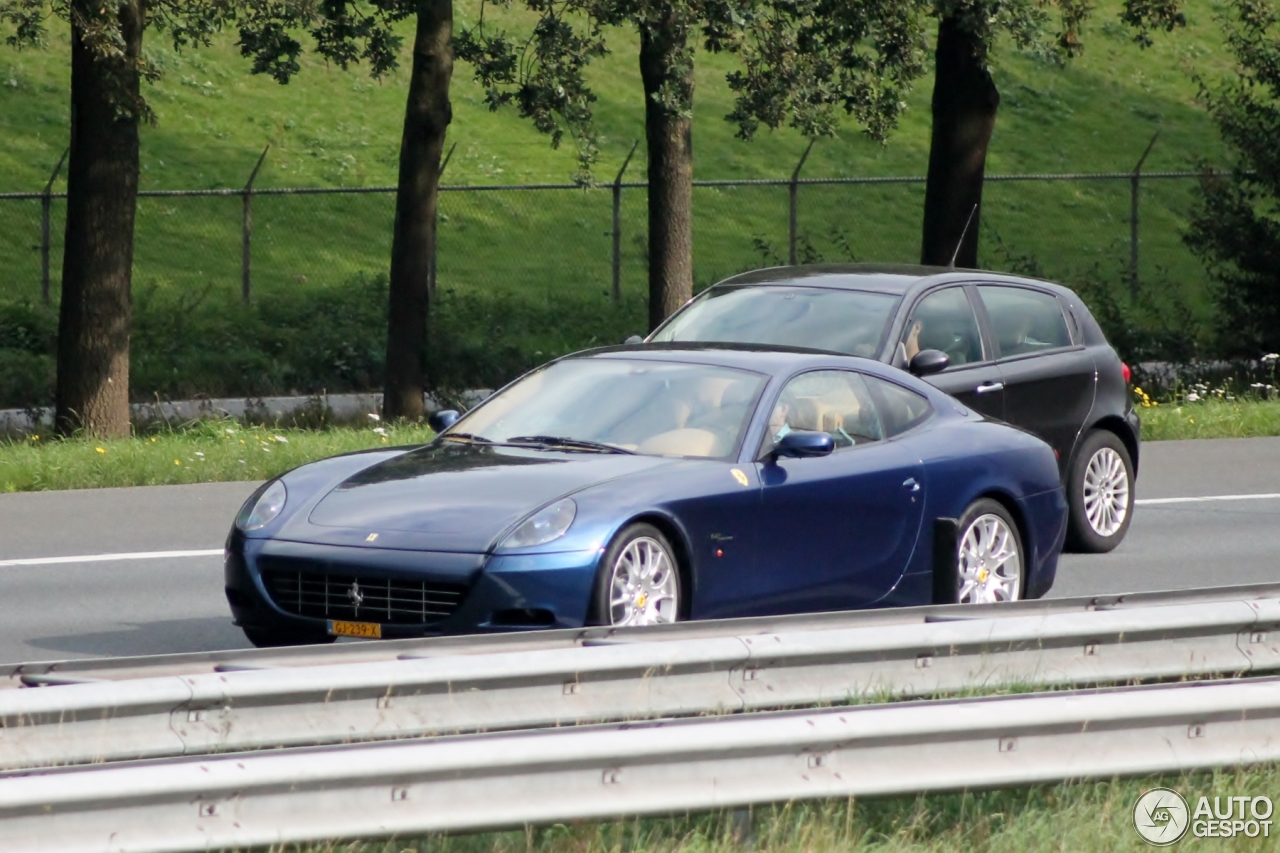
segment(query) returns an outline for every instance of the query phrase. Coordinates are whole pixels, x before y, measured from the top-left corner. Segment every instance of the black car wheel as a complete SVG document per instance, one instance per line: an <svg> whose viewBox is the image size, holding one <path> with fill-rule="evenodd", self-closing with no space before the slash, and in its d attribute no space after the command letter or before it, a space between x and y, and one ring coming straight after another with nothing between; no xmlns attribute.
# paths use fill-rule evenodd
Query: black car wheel
<svg viewBox="0 0 1280 853"><path fill-rule="evenodd" d="M959 520L957 546L957 601L962 604L982 604L1020 600L1024 589L1023 550L1017 524L1004 506L993 499L983 498L972 503Z"/></svg>
<svg viewBox="0 0 1280 853"><path fill-rule="evenodd" d="M590 620L593 624L613 626L630 626L668 623L680 620L682 606L680 568L672 548L666 537L658 528L645 523L627 525L614 539L601 559Z"/></svg>
<svg viewBox="0 0 1280 853"><path fill-rule="evenodd" d="M1111 551L1123 540L1132 518L1134 495L1134 474L1129 452L1120 438L1111 432L1099 429L1087 434L1071 463L1067 486L1069 510L1067 546L1072 552L1101 553Z"/></svg>
<svg viewBox="0 0 1280 853"><path fill-rule="evenodd" d="M244 626L242 630L247 638L256 648L269 648L300 645L315 645L333 643L337 638L324 633L275 628L268 628Z"/></svg>

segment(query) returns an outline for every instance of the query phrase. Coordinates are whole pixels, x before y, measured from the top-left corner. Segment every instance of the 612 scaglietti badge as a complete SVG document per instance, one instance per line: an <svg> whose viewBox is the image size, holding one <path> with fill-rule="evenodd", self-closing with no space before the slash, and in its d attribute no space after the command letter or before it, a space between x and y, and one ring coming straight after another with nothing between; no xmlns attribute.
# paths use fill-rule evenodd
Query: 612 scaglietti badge
<svg viewBox="0 0 1280 853"><path fill-rule="evenodd" d="M1044 442L1019 429L986 419L915 377L867 359L792 348L685 344L600 349L562 358L521 378L460 419L445 412L440 436L427 445L344 455L303 466L259 487L240 511L227 542L226 593L235 619L255 645L325 642L339 635L377 637L660 622L938 602L985 603L1040 596L1051 587L1065 530L1066 503L1053 452Z"/></svg>

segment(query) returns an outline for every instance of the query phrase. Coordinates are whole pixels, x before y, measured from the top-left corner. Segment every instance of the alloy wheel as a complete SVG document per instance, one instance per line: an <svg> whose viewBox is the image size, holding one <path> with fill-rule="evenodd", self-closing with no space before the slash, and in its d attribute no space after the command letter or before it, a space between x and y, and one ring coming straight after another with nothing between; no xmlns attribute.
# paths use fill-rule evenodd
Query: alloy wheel
<svg viewBox="0 0 1280 853"><path fill-rule="evenodd" d="M1128 472L1123 460L1115 450L1109 447L1102 447L1090 458L1083 480L1083 502L1086 516L1092 530L1100 536L1109 537L1121 529L1128 513L1130 489Z"/></svg>
<svg viewBox="0 0 1280 853"><path fill-rule="evenodd" d="M1017 536L1006 520L989 512L974 519L963 533L959 547L958 564L960 587L958 597L959 603L980 604L1017 600L1020 596L1022 575Z"/></svg>
<svg viewBox="0 0 1280 853"><path fill-rule="evenodd" d="M610 623L615 626L651 625L676 621L678 610L678 578L673 559L662 543L648 536L640 536L626 544L611 568L609 607Z"/></svg>

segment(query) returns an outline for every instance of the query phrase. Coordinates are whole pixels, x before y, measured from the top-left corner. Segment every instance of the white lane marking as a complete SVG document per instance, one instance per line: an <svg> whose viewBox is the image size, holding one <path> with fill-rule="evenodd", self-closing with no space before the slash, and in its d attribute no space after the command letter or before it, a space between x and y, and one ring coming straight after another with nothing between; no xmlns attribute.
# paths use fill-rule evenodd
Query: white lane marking
<svg viewBox="0 0 1280 853"><path fill-rule="evenodd" d="M104 554L0 560L0 568L11 567L121 561L176 558L223 556L223 549L212 549L208 550L160 551Z"/></svg>
<svg viewBox="0 0 1280 853"><path fill-rule="evenodd" d="M1142 499L1135 500L1135 505L1159 505L1201 502L1214 502L1256 500L1280 499L1280 493L1264 493L1262 494L1227 495L1192 497L1185 497Z"/></svg>
<svg viewBox="0 0 1280 853"><path fill-rule="evenodd" d="M224 555L222 549L202 550L139 552L4 560L0 560L0 568L22 566L48 565L157 559L219 556ZM1160 505L1202 502L1280 499L1280 493L1265 493L1263 494L1229 495L1143 499L1135 499L1135 505Z"/></svg>

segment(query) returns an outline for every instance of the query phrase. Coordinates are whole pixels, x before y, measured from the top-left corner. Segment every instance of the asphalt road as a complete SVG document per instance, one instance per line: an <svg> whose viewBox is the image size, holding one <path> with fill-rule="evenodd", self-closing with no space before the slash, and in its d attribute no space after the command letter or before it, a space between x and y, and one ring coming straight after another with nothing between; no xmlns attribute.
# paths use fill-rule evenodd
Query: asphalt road
<svg viewBox="0 0 1280 853"><path fill-rule="evenodd" d="M256 483L215 484L0 495L0 662L204 651L246 647L243 636L231 623L222 593L221 546L233 515ZM1280 497L1260 499L1140 504L1125 542L1110 555L1064 555L1052 596L1198 587L1280 580ZM1138 485L1138 500L1280 493L1280 438L1150 443L1144 446ZM194 551L208 554L30 564L15 561L64 557Z"/></svg>

